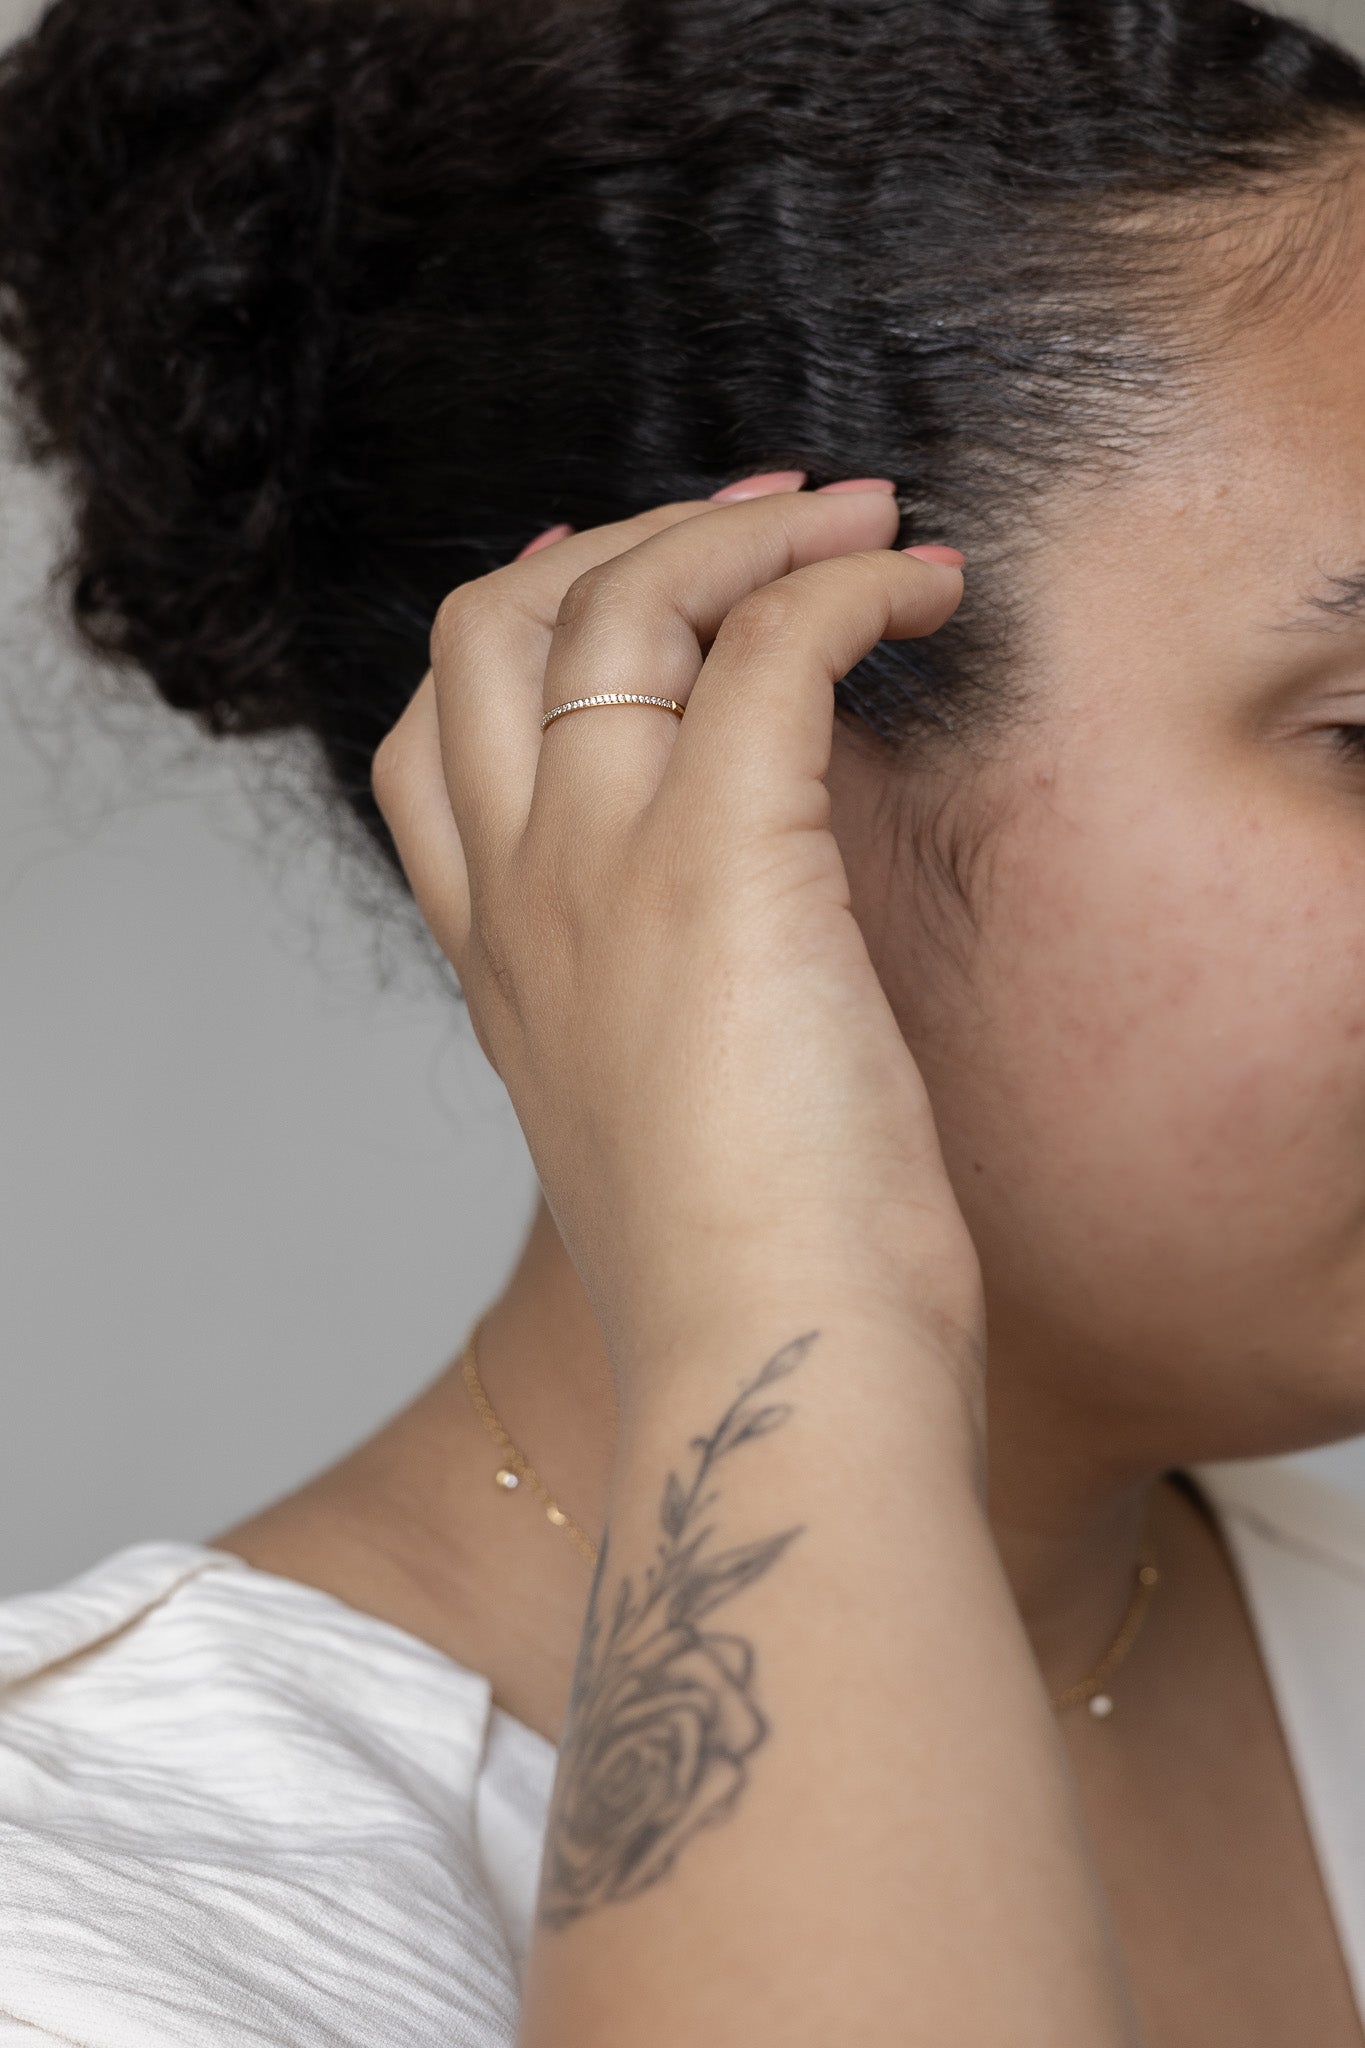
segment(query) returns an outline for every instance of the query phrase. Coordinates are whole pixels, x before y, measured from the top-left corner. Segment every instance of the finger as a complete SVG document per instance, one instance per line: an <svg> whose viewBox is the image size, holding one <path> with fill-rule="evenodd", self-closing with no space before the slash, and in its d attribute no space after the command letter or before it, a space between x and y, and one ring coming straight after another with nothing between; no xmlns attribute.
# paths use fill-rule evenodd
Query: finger
<svg viewBox="0 0 1365 2048"><path fill-rule="evenodd" d="M964 589L960 567L881 549L805 565L751 593L727 613L693 688L686 717L681 721L655 807L666 827L696 820L699 807L762 831L803 821L821 823L827 813L827 794L822 785L831 760L835 684L881 641L924 636L938 630L957 609ZM803 790L815 799L803 806Z"/></svg>
<svg viewBox="0 0 1365 2048"><path fill-rule="evenodd" d="M442 759L434 680L430 671L376 753L372 774L374 793L422 917L448 959L459 969L470 931L470 884L462 843L450 803Z"/></svg>
<svg viewBox="0 0 1365 2048"><path fill-rule="evenodd" d="M544 661L564 594L578 576L661 530L707 511L709 501L678 501L578 534L568 527L551 528L527 546L515 562L457 589L442 607L432 634L432 655L447 772L456 815L470 859L503 857L525 825L540 748ZM799 490L806 474L798 469L747 477L715 494L720 501L737 495L748 499Z"/></svg>
<svg viewBox="0 0 1365 2048"><path fill-rule="evenodd" d="M545 662L564 594L579 576L659 530L707 511L706 501L682 501L567 537L455 589L441 606L431 634L431 661L442 754L451 806L470 863L504 863L521 836L531 804L540 751Z"/></svg>
<svg viewBox="0 0 1365 2048"><path fill-rule="evenodd" d="M713 506L705 515L667 528L579 577L566 593L545 666L545 709L610 692L662 695L686 707L706 651L732 607L794 569L829 556L890 545L901 517L895 499L882 492L842 494L786 493L760 500ZM686 720L651 705L625 704L570 711L545 728L534 805L547 824L586 828L638 814L656 791Z"/></svg>
<svg viewBox="0 0 1365 2048"><path fill-rule="evenodd" d="M544 531L519 551L514 560L521 561L571 535L575 529L567 523L560 523Z"/></svg>
<svg viewBox="0 0 1365 2048"><path fill-rule="evenodd" d="M779 492L799 490L806 482L808 473L804 470L787 470L752 474L720 488L711 494L710 503L738 502L760 496L772 495Z"/></svg>

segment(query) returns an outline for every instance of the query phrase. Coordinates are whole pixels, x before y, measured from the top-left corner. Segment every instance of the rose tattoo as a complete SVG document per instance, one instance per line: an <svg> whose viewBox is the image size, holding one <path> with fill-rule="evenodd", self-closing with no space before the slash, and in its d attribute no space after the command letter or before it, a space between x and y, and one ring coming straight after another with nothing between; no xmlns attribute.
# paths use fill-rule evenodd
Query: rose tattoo
<svg viewBox="0 0 1365 2048"><path fill-rule="evenodd" d="M758 1394L794 1369L819 1333L811 1331L784 1346L740 1392L711 1434L690 1439L698 1461L690 1487L669 1471L659 1512L664 1537L638 1591L632 1576L621 1580L604 1640L599 1605L610 1540L604 1532L578 1655L543 1856L538 1914L542 1924L559 1928L597 1905L634 1896L664 1876L691 1835L732 1811L746 1782L748 1760L769 1729L752 1695L753 1650L741 1636L702 1628L703 1617L768 1571L803 1525L730 1549L710 1547L715 1524L698 1525L719 1494L702 1492L722 1458L776 1428L791 1412L789 1403L753 1404Z"/></svg>

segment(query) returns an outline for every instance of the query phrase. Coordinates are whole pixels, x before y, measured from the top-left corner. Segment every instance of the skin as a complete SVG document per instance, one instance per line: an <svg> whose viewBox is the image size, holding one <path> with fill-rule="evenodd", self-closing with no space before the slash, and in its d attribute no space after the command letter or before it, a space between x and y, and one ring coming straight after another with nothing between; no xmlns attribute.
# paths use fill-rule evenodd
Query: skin
<svg viewBox="0 0 1365 2048"><path fill-rule="evenodd" d="M1143 1520L1155 1534L1164 1581L1103 1725L1075 1713L1059 1723L1118 1929L1146 2043L1168 2048L1213 2040L1358 2048L1360 2032L1265 1675L1233 1572L1215 1528L1160 1476L1175 1464L1321 1444L1365 1428L1365 921L1365 765L1337 747L1336 729L1365 724L1365 620L1313 608L1365 555L1365 230L1344 233L1330 280L1219 347L1181 429L1105 488L1053 505L1030 554L1029 717L967 771L947 762L900 780L848 730L835 727L830 814L869 954L926 1086L950 1182L982 1266L990 1335L989 1507L995 1539L1046 1684L1060 1690L1094 1665L1122 1618ZM488 1487L489 1445L453 1370L349 1461L222 1541L256 1563L321 1584L491 1674L496 1699L558 1740L588 1588L588 1566L532 1506ZM618 1429L618 1393L599 1318L543 1202L518 1266L481 1335L481 1373L495 1409L556 1496L595 1539L604 1523ZM916 844L932 822L978 846L966 908L916 865Z"/></svg>

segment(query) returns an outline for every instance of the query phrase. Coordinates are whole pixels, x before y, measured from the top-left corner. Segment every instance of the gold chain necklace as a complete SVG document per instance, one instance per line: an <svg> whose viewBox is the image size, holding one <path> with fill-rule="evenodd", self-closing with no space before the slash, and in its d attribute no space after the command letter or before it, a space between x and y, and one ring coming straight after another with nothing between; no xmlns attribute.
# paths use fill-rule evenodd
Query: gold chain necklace
<svg viewBox="0 0 1365 2048"><path fill-rule="evenodd" d="M590 1564L597 1564L597 1548L579 1525L552 1497L536 1472L505 1431L491 1407L478 1372L476 1342L484 1317L477 1319L462 1355L462 1374L474 1406L500 1450L502 1461L493 1476L495 1485L511 1493L525 1480L540 1497L548 1521L564 1530ZM1086 1677L1050 1701L1058 1714L1083 1703L1095 1718L1106 1719L1114 1710L1114 1701L1107 1687L1136 1641L1161 1574L1150 1548L1144 1548L1136 1568L1134 1592L1120 1629L1102 1659Z"/></svg>
<svg viewBox="0 0 1365 2048"><path fill-rule="evenodd" d="M591 1564L596 1565L597 1549L577 1522L555 1502L532 1467L509 1437L494 1413L482 1385L477 1366L476 1339L483 1320L482 1316L475 1324L463 1353L463 1376L475 1408L499 1447L503 1461L494 1474L494 1483L509 1492L517 1489L523 1479L537 1492L544 1506L547 1519L557 1527L562 1527Z"/></svg>
<svg viewBox="0 0 1365 2048"><path fill-rule="evenodd" d="M1161 1578L1153 1553L1147 1549L1142 1554L1136 1567L1134 1591L1121 1628L1105 1655L1087 1678L1051 1699L1052 1708L1059 1713L1077 1705L1086 1704L1092 1716L1098 1719L1105 1719L1114 1711L1114 1700L1106 1687L1131 1650L1141 1629L1154 1592Z"/></svg>

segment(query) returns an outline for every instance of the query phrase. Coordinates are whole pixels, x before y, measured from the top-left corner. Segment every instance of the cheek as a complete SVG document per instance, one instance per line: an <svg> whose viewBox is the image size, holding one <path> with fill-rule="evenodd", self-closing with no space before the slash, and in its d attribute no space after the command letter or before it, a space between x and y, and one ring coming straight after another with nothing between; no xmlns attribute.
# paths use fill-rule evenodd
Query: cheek
<svg viewBox="0 0 1365 2048"><path fill-rule="evenodd" d="M1126 793L1089 817L1019 823L992 868L968 1019L930 1077L950 1165L986 1264L1013 1288L1063 1290L1102 1317L1141 1319L1151 1289L1194 1314L1221 1313L1354 1260L1365 1282L1365 913L1357 859L1324 842L1321 828L1210 815L1205 790L1183 810L1166 791L1145 806Z"/></svg>

